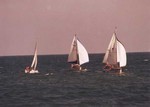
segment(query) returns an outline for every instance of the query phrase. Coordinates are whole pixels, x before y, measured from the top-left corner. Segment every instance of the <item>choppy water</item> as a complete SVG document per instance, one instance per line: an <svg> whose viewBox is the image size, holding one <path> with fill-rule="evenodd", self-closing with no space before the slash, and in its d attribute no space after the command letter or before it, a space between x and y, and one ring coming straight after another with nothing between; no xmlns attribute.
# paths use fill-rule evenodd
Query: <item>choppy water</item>
<svg viewBox="0 0 150 107"><path fill-rule="evenodd" d="M70 69L70 65L66 62L67 58L67 55L61 55L41 56L37 57L39 58L38 69L41 72L38 74L24 74L24 68L32 62L32 56L26 56L4 57L0 57L0 107L150 107L150 53L129 53L128 56L128 66L124 69L126 76L121 76L110 73L106 73L102 72L102 66L101 62L104 54L90 55L90 64L83 65L90 71L83 73L72 72ZM46 75L48 73L51 75Z"/></svg>

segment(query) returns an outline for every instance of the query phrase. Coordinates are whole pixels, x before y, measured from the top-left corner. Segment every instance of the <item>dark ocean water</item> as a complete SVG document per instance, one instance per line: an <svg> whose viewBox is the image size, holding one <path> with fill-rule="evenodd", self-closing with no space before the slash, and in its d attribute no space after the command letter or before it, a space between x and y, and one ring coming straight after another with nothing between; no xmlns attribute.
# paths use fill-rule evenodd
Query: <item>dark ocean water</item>
<svg viewBox="0 0 150 107"><path fill-rule="evenodd" d="M24 68L32 62L32 56L20 56L4 57L0 57L0 107L150 107L150 53L130 53L127 55L128 59L128 65L124 68L125 75L121 76L111 73L102 72L102 66L101 62L104 55L100 54L90 55L90 63L83 65L90 71L82 73L74 72L70 70L70 66L67 62L67 55L57 55L43 56L39 56L38 65L39 74L24 74ZM51 75L46 75L48 73Z"/></svg>

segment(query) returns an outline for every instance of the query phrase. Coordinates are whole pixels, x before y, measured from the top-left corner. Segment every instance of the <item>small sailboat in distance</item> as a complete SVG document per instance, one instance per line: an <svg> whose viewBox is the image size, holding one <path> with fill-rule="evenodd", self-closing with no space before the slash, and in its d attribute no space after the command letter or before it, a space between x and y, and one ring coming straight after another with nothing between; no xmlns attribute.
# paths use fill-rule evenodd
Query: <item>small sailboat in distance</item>
<svg viewBox="0 0 150 107"><path fill-rule="evenodd" d="M127 59L125 47L123 45L118 39L115 32L114 32L108 47L103 60L104 67L102 68L106 71L115 70L116 72L116 70L118 71L119 70L120 75L122 72L122 67L125 67L127 63Z"/></svg>
<svg viewBox="0 0 150 107"><path fill-rule="evenodd" d="M87 69L83 69L81 66L81 65L86 63L89 62L89 58L88 53L84 46L83 46L79 40L76 36L77 35L75 35L72 42L70 52L68 58L68 62L71 63L71 68L78 71L87 71Z"/></svg>
<svg viewBox="0 0 150 107"><path fill-rule="evenodd" d="M25 72L26 73L31 73L31 74L35 73L39 73L40 72L36 69L38 60L37 57L37 42L35 46L34 56L32 62L31 67L26 67Z"/></svg>

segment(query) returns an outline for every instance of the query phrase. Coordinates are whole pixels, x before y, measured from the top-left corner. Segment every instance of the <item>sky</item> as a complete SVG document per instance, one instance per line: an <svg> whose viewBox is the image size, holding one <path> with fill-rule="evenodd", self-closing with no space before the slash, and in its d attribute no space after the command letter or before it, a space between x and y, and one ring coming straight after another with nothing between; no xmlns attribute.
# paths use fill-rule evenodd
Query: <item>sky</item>
<svg viewBox="0 0 150 107"><path fill-rule="evenodd" d="M113 33L116 26L118 31L116 31L118 39L123 43L125 47L127 52L149 52L150 50L150 0L0 0L0 56L11 55L31 55L33 54L36 41L38 42L38 55L64 54L68 54L70 50L71 43L75 33L89 53L105 53Z"/></svg>

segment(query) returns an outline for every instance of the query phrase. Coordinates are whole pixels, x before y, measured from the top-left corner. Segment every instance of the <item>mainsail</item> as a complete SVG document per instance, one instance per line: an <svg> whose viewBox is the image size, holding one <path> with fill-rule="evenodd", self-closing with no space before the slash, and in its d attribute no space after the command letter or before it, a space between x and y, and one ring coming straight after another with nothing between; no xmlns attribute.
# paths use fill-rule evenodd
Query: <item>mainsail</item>
<svg viewBox="0 0 150 107"><path fill-rule="evenodd" d="M122 67L126 66L127 59L126 56L126 52L124 47L121 42L117 39L116 34L117 33L113 33L113 35L110 42L105 55L103 60L103 64L104 63L120 67Z"/></svg>
<svg viewBox="0 0 150 107"><path fill-rule="evenodd" d="M77 53L77 44L76 40L77 42L76 37L74 37L71 45L70 52L68 58L68 62L72 63L76 63L78 59L77 56L78 58Z"/></svg>
<svg viewBox="0 0 150 107"><path fill-rule="evenodd" d="M73 39L73 40L70 51L68 58L68 62L73 63L75 62L79 64L80 65L84 64L85 63L89 62L89 58L88 53L85 48L81 43L76 37L76 35Z"/></svg>
<svg viewBox="0 0 150 107"><path fill-rule="evenodd" d="M114 34L113 35L110 42L107 50L103 60L103 63L116 64L117 63L116 56L116 45L115 41L116 43L116 38Z"/></svg>
<svg viewBox="0 0 150 107"><path fill-rule="evenodd" d="M33 67L33 70L36 70L37 64L37 44L36 42L35 48L33 60L31 66L32 69Z"/></svg>

